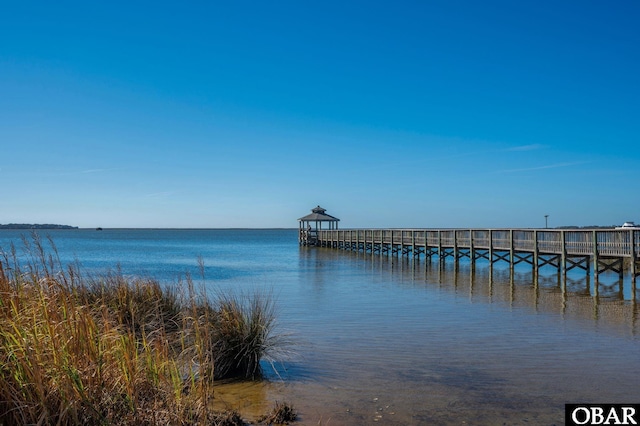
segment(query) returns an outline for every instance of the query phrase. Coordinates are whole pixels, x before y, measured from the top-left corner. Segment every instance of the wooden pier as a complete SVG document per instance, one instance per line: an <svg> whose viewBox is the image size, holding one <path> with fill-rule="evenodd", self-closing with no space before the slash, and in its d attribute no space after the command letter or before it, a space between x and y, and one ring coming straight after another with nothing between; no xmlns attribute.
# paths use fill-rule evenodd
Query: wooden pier
<svg viewBox="0 0 640 426"><path fill-rule="evenodd" d="M589 275L592 269L595 276L607 270L622 275L627 268L634 282L640 273L640 229L491 229L349 229L339 230L316 230L313 245L324 247L366 252L373 254L387 254L429 258L438 257L441 262L451 257L455 262L467 257L473 265L477 259L486 259L491 264L500 261L509 262L512 268L519 263L529 263L535 271L546 265L551 265L563 273L575 268L584 269Z"/></svg>

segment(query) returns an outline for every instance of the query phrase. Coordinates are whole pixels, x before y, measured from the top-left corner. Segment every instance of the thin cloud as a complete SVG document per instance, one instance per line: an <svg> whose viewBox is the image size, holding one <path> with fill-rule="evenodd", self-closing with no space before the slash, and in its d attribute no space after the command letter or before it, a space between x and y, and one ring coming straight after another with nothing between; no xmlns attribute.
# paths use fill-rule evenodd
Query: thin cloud
<svg viewBox="0 0 640 426"><path fill-rule="evenodd" d="M84 170L77 173L83 174L96 173L98 173L113 170L115 169L87 169L89 170Z"/></svg>
<svg viewBox="0 0 640 426"><path fill-rule="evenodd" d="M149 198L161 198L170 196L174 194L176 192L172 191L162 191L164 192L160 192L152 193L144 195L144 197Z"/></svg>
<svg viewBox="0 0 640 426"><path fill-rule="evenodd" d="M504 151L513 152L532 151L546 148L546 146L541 144L531 144L529 145L525 145L508 148Z"/></svg>
<svg viewBox="0 0 640 426"><path fill-rule="evenodd" d="M74 170L63 172L59 172L50 174L49 176L68 176L88 174L92 174L109 172L117 170L120 170L117 168L102 168L100 169L92 169L78 170Z"/></svg>
<svg viewBox="0 0 640 426"><path fill-rule="evenodd" d="M497 173L511 173L522 172L542 170L548 169L568 167L587 163L589 162L566 162L564 163L559 163L541 166L527 168L511 169L501 170Z"/></svg>

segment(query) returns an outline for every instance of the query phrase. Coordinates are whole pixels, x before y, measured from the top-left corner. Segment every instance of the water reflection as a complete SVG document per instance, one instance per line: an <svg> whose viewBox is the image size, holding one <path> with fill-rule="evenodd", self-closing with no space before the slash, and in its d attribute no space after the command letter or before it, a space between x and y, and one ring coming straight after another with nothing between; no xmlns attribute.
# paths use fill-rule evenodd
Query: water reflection
<svg viewBox="0 0 640 426"><path fill-rule="evenodd" d="M637 285L632 279L620 279L618 274L600 274L598 281L591 276L579 273L566 275L557 273L555 268L541 268L537 273L530 267L512 268L506 265L464 261L457 262L375 255L326 249L312 250L301 251L300 262L309 267L318 267L318 273L313 275L319 286L326 278L322 266L328 262L360 262L373 272L387 275L401 285L435 285L444 291L452 291L459 294L467 292L470 301L506 304L513 308L530 308L534 311L557 312L564 318L586 318L618 326L627 325L633 334L638 333Z"/></svg>
<svg viewBox="0 0 640 426"><path fill-rule="evenodd" d="M640 399L639 382L637 289L627 282L601 275L599 283L578 274L559 275L552 267L534 274L531 268L493 265L448 259L444 262L317 248L301 248L298 253L297 279L282 292L283 320L301 336L300 357L288 364L290 368L266 386L255 405L265 407L275 400L289 400L301 412L302 424L452 424L562 424L565 403L577 401L621 401Z"/></svg>

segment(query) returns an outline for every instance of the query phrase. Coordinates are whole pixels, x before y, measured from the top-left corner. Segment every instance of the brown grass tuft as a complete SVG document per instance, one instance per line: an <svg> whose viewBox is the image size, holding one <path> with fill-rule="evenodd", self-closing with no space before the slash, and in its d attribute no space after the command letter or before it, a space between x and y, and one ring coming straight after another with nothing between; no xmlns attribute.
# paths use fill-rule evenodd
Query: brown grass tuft
<svg viewBox="0 0 640 426"><path fill-rule="evenodd" d="M297 420L297 413L293 406L285 402L280 402L276 401L271 413L264 416L259 419L260 422L270 425L277 424L279 425L284 424L288 424Z"/></svg>

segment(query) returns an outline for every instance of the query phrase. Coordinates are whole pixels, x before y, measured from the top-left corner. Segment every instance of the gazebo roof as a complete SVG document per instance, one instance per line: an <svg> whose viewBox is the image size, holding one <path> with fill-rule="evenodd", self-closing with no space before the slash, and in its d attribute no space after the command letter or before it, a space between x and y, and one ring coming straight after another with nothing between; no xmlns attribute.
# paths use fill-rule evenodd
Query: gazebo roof
<svg viewBox="0 0 640 426"><path fill-rule="evenodd" d="M327 210L319 206L312 209L312 213L297 220L302 221L329 221L336 222L341 220L325 213Z"/></svg>

